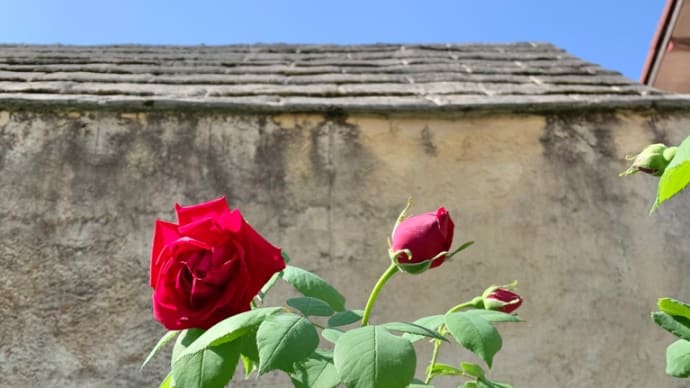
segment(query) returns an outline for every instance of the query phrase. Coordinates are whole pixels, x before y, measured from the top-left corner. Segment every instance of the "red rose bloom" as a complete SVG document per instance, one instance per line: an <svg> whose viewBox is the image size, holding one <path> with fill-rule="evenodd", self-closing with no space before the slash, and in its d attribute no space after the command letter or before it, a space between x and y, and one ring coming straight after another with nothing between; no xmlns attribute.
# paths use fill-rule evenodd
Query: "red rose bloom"
<svg viewBox="0 0 690 388"><path fill-rule="evenodd" d="M185 207L176 204L178 224L157 220L155 224L150 271L150 285L153 289L153 310L155 318L170 330L193 328L207 329L227 317L249 310L251 301L273 274L285 268L280 249L270 244L247 223L237 209L230 211L224 197L204 203Z"/></svg>
<svg viewBox="0 0 690 388"><path fill-rule="evenodd" d="M430 260L440 253L449 251L452 243L454 230L454 224L449 214L445 208L440 208L435 212L430 212L413 216L405 219L394 229L391 243L393 252L408 249L413 256L409 259L406 254L401 254L397 259L398 263L405 264L415 264ZM431 264L429 268L439 267L445 259L445 254L434 260Z"/></svg>

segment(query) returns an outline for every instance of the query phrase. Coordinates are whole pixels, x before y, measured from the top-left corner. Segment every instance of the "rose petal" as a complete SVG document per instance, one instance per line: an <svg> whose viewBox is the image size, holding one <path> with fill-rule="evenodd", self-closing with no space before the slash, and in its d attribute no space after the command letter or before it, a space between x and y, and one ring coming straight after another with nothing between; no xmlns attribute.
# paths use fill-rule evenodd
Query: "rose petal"
<svg viewBox="0 0 690 388"><path fill-rule="evenodd" d="M170 259L161 269L157 283L157 286L152 295L153 309L154 318L160 322L169 330L176 330L186 328L181 320L189 315L182 288L186 285L180 283L179 276L175 276L183 269L183 264Z"/></svg>
<svg viewBox="0 0 690 388"><path fill-rule="evenodd" d="M439 230L442 236L444 237L445 243L442 250L445 251L449 251L451 247L454 235L454 224L451 218L449 212L444 208L442 207L437 210L436 215L438 220ZM434 268L440 266L445 260L445 256L436 259L431 263L430 268Z"/></svg>
<svg viewBox="0 0 690 388"><path fill-rule="evenodd" d="M158 277L159 269L161 265L160 258L160 254L164 248L172 243L180 237L180 235L175 224L159 220L155 220L150 266L150 286L155 288L155 282Z"/></svg>
<svg viewBox="0 0 690 388"><path fill-rule="evenodd" d="M454 225L450 217L448 211L442 207L437 210L436 215L438 221L439 229L446 241L452 241Z"/></svg>
<svg viewBox="0 0 690 388"><path fill-rule="evenodd" d="M272 245L251 227L248 223L244 222L241 232L241 237L245 247L245 264L250 275L245 286L252 298L258 293L266 282L272 277L274 273L281 271L285 268L285 263L282 257L280 249Z"/></svg>
<svg viewBox="0 0 690 388"><path fill-rule="evenodd" d="M217 221L224 229L234 234L239 233L243 226L245 222L243 217L239 209L236 209L223 214Z"/></svg>
<svg viewBox="0 0 690 388"><path fill-rule="evenodd" d="M199 219L210 218L216 219L222 217L223 214L230 212L225 197L223 196L216 199L203 203L189 206L182 206L178 204L175 204L176 211L179 225L184 225Z"/></svg>
<svg viewBox="0 0 690 388"><path fill-rule="evenodd" d="M229 233L217 222L211 218L204 218L195 220L178 228L180 234L190 237L196 240L201 241L212 246L217 246L222 244L229 238Z"/></svg>
<svg viewBox="0 0 690 388"><path fill-rule="evenodd" d="M202 241L194 239L193 238L184 236L185 237L181 237L175 241L169 246L170 254L175 260L184 259L184 255L199 251L199 250L208 251L212 251L212 246Z"/></svg>
<svg viewBox="0 0 690 388"><path fill-rule="evenodd" d="M169 289L164 288L155 291L152 297L153 301L153 308L154 318L160 322L167 330L179 330L189 328L195 328L196 326L188 324L189 316L188 310L183 307L176 299L167 295Z"/></svg>

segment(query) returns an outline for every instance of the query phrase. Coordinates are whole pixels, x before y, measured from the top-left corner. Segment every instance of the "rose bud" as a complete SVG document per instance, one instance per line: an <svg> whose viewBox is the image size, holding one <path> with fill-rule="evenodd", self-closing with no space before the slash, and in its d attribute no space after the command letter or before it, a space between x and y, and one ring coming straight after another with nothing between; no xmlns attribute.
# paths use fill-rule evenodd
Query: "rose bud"
<svg viewBox="0 0 690 388"><path fill-rule="evenodd" d="M232 211L228 208L225 198L221 197L213 201L186 207L176 205L178 224L157 220L155 224L150 271L150 285L153 289L153 316L169 330L193 328L207 329L225 318L249 310L251 301L273 274L286 268L279 249L270 244L247 223L237 209Z"/></svg>
<svg viewBox="0 0 690 388"><path fill-rule="evenodd" d="M633 160L632 166L619 175L623 176L631 175L639 171L655 176L661 176L675 155L677 148L676 146L668 147L661 143L657 144L653 144L646 147L638 155L631 157L626 157L627 160Z"/></svg>
<svg viewBox="0 0 690 388"><path fill-rule="evenodd" d="M522 303L522 298L514 292L513 293L516 283L504 286L492 286L485 291L482 296L484 307L485 309L499 311L506 313L511 313L517 309Z"/></svg>
<svg viewBox="0 0 690 388"><path fill-rule="evenodd" d="M445 208L440 208L435 212L430 212L401 219L393 231L390 250L392 258L401 270L412 273L420 273L428 269L440 266L445 259L452 244L454 229L454 224L449 214Z"/></svg>

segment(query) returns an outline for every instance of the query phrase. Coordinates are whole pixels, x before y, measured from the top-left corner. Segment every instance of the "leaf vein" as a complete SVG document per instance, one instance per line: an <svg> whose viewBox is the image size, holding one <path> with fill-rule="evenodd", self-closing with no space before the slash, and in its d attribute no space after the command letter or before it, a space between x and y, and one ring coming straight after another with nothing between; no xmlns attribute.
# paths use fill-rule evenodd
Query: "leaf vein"
<svg viewBox="0 0 690 388"><path fill-rule="evenodd" d="M288 335L293 328L300 322L302 318L301 317L297 317L287 330L285 331L285 335L283 335L274 348L274 350L270 355L268 361L267 359L267 364L271 365L270 361L272 361L276 353L278 353L277 350L280 349L282 344L288 336Z"/></svg>

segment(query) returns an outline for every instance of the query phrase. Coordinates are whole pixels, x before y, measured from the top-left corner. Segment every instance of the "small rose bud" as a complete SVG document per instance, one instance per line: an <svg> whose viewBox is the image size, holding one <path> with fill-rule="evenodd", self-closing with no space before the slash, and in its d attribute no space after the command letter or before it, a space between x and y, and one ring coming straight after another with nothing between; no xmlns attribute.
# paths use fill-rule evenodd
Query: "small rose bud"
<svg viewBox="0 0 690 388"><path fill-rule="evenodd" d="M639 171L655 176L661 176L675 155L677 148L676 146L668 147L663 144L659 143L646 146L637 156L625 158L628 160L633 160L632 166L619 175L622 176L631 175Z"/></svg>
<svg viewBox="0 0 690 388"><path fill-rule="evenodd" d="M511 313L517 309L522 303L522 298L514 292L513 293L516 283L512 284L503 286L493 286L489 288L483 293L482 297L485 309L499 311L506 313Z"/></svg>
<svg viewBox="0 0 690 388"><path fill-rule="evenodd" d="M440 208L436 211L417 215L404 219L397 224L392 235L390 255L401 270L412 273L421 273L428 269L440 266L445 259L452 244L454 229L454 224L449 214L445 208Z"/></svg>

